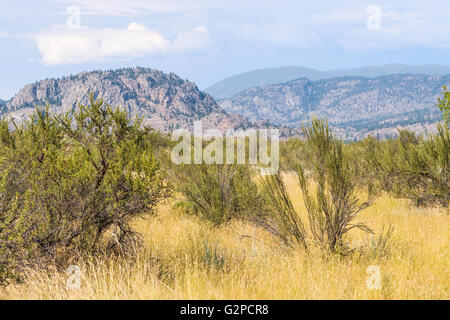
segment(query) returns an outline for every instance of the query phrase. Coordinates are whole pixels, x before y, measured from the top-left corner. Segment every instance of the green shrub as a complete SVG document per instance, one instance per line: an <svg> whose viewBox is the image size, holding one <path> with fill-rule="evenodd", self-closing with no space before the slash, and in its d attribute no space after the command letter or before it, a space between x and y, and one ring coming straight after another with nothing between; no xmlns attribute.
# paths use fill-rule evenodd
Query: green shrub
<svg viewBox="0 0 450 320"><path fill-rule="evenodd" d="M368 232L372 232L366 225L354 222L357 214L369 206L369 202L362 202L356 195L356 186L352 179L352 170L348 157L344 154L342 143L334 138L327 124L319 120L313 120L310 126L303 129L306 139L306 147L310 151L311 164L310 177L315 186L311 187L302 165L298 165L297 171L305 205L307 210L309 223L309 231L308 234L298 214L294 209L283 181L279 175L265 178L266 199L268 199L268 212L263 216L259 217L260 225L278 237L286 244L298 243L308 249L309 242L330 252L342 251L345 247L343 240L345 234L352 229L357 228Z"/></svg>
<svg viewBox="0 0 450 320"><path fill-rule="evenodd" d="M411 199L418 206L424 206L441 205L448 208L450 200L450 167L449 163L450 147L450 136L448 122L448 110L450 95L445 86L442 97L438 99L438 106L443 113L444 123L437 125L437 132L424 137L418 136L413 132L405 130L399 130L398 138L380 142L368 144L363 152L366 172L372 174L373 180L382 189L392 193L397 197Z"/></svg>
<svg viewBox="0 0 450 320"><path fill-rule="evenodd" d="M119 248L123 251L136 236L129 226L133 217L153 213L158 202L169 194L159 165L153 155L150 143L150 130L142 128L140 120L131 121L126 113L103 104L101 100L95 102L91 94L91 104L87 106L80 105L75 113L62 116L51 115L46 111L38 111L21 126L11 128L12 124L4 119L0 124L0 281L6 282L26 264L64 261L77 255L102 249ZM107 240L105 234L111 235Z"/></svg>
<svg viewBox="0 0 450 320"><path fill-rule="evenodd" d="M268 231L282 241L284 245L289 246L298 244L307 249L307 244L305 228L299 216L294 208L286 187L280 173L279 174L263 177L264 196L265 202L260 211L254 213L253 220L257 225Z"/></svg>
<svg viewBox="0 0 450 320"><path fill-rule="evenodd" d="M352 169L349 161L343 150L342 143L334 138L326 123L318 120L313 120L310 127L304 128L304 133L313 155L313 168L311 177L317 185L317 190L313 196L303 169L299 166L299 180L308 214L312 238L318 245L334 252L343 245L343 236L352 229L357 228L368 232L372 232L366 225L353 222L357 214L369 206L369 202L361 201L356 195L356 186L352 178Z"/></svg>
<svg viewBox="0 0 450 320"><path fill-rule="evenodd" d="M450 92L445 85L444 87L443 85L443 91L441 92L442 96L441 98L438 98L438 105L439 109L443 112L443 118L445 125L449 126L450 122Z"/></svg>
<svg viewBox="0 0 450 320"><path fill-rule="evenodd" d="M219 165L198 164L196 165L180 165L176 168L177 184L177 190L183 195L184 199L177 204L182 207L188 212L205 219L215 225L220 225L234 218L245 218L252 212L258 209L258 192L256 183L252 179L251 169L244 165L229 165L225 164Z"/></svg>
<svg viewBox="0 0 450 320"><path fill-rule="evenodd" d="M391 191L398 197L412 199L417 206L441 205L448 208L450 197L450 163L449 159L450 151L450 134L448 126L442 125L438 125L438 130L436 134L431 134L425 139L414 137L414 133L408 133L404 131L400 131L398 139L387 144L379 145L370 156L373 170L380 172L380 178L384 181L384 187L387 191Z"/></svg>
<svg viewBox="0 0 450 320"><path fill-rule="evenodd" d="M308 158L307 149L305 145L305 141L301 140L296 137L294 137L280 142L280 166L282 170L287 171L295 171L297 166L301 161L305 166L309 164Z"/></svg>

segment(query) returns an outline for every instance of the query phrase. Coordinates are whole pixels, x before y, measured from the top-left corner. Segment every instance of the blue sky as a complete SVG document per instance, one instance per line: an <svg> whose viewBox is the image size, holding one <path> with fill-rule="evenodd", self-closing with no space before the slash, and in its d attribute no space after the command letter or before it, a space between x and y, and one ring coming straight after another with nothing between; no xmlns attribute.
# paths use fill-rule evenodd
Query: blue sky
<svg viewBox="0 0 450 320"><path fill-rule="evenodd" d="M205 0L54 0L32 1L28 0L8 1L0 0L0 58L2 75L0 79L0 98L9 99L25 85L38 80L97 69L107 69L132 66L144 66L177 73L204 88L227 76L259 68L293 65L312 67L321 70L393 63L450 65L450 1L422 0L395 1L365 0L336 1L322 0L308 1L272 0L229 0L225 1Z"/></svg>

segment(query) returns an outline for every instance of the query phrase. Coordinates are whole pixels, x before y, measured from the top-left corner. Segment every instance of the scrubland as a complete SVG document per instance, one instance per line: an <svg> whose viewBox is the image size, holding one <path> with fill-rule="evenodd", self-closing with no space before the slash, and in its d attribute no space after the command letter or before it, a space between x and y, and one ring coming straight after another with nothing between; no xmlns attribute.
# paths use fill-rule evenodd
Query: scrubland
<svg viewBox="0 0 450 320"><path fill-rule="evenodd" d="M214 229L206 222L195 217L185 215L174 209L171 201L159 206L157 215L145 218L136 218L132 227L142 235L143 244L132 259L108 257L87 258L79 261L82 277L79 289L71 289L66 285L70 276L64 270L32 268L26 271L26 282L10 285L0 290L0 299L450 299L449 245L450 233L450 220L447 208L417 208L407 201L384 194L374 201L373 205L362 212L357 219L373 227L375 236L356 231L348 233L346 240L354 250L346 258L339 255L325 255L321 252L305 252L303 248L297 247L290 248L280 247L270 234L245 222L234 221ZM381 288L369 288L367 282L371 275L366 270L371 265L380 266ZM292 173L283 175L291 194L301 193L296 177ZM390 226L394 230L384 246L376 241L376 237ZM300 197L293 197L296 209L301 215L305 209Z"/></svg>

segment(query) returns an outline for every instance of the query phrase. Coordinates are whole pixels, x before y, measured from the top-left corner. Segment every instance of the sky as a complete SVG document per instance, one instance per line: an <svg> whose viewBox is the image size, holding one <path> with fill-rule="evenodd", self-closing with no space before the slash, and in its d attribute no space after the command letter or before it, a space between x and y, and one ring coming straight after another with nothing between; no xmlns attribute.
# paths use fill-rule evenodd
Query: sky
<svg viewBox="0 0 450 320"><path fill-rule="evenodd" d="M183 78L196 82L201 90L228 76L256 69L289 65L304 66L322 70L394 63L450 65L450 1L424 0L355 0L343 1L317 0L311 1L285 0L100 0L0 0L0 99L8 100L25 85L40 80L93 70L140 66L176 73Z"/></svg>

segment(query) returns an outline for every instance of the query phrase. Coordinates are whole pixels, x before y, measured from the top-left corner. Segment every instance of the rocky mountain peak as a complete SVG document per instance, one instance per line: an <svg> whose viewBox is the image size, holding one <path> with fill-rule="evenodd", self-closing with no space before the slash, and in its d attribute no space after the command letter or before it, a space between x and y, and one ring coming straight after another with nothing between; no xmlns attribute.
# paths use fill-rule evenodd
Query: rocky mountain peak
<svg viewBox="0 0 450 320"><path fill-rule="evenodd" d="M237 116L230 116L226 114L211 96L199 90L195 83L182 79L174 73L165 73L157 70L138 67L114 70L85 72L58 79L48 79L27 85L9 101L4 106L3 113L8 113L17 121L21 121L34 110L35 106L50 105L51 110L58 113L73 110L79 103L84 104L88 103L89 93L93 93L96 98L102 98L105 103L125 108L133 116L137 115L144 118L144 123L163 131L189 126L195 120L202 119L211 126L240 127L245 121Z"/></svg>

